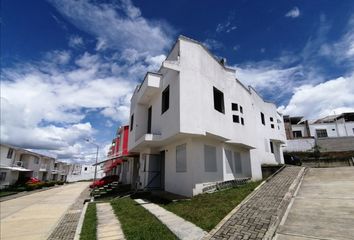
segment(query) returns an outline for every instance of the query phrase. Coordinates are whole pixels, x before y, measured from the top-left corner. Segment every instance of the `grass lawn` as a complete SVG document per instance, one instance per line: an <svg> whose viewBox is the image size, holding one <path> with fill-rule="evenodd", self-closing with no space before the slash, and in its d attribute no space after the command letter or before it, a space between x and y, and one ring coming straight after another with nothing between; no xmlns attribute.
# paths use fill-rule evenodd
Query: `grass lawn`
<svg viewBox="0 0 354 240"><path fill-rule="evenodd" d="M80 236L80 240L95 240L96 238L96 229L97 223L96 208L96 204L92 203L91 202L88 206L87 211L86 211L84 220Z"/></svg>
<svg viewBox="0 0 354 240"><path fill-rule="evenodd" d="M164 225L156 218L133 200L129 198L124 198L122 199L112 200L111 203L115 213L118 217L125 235L126 239L130 240L141 239L151 240L162 239L177 239L177 237Z"/></svg>
<svg viewBox="0 0 354 240"><path fill-rule="evenodd" d="M11 195L18 193L17 191L5 191L7 190L3 191L4 190L0 191L0 197L3 197Z"/></svg>
<svg viewBox="0 0 354 240"><path fill-rule="evenodd" d="M162 205L161 206L168 210L193 223L205 230L209 231L215 227L230 211L234 208L257 187L261 182L251 182L244 185L220 191L214 193L198 195L189 200L171 203L170 204Z"/></svg>

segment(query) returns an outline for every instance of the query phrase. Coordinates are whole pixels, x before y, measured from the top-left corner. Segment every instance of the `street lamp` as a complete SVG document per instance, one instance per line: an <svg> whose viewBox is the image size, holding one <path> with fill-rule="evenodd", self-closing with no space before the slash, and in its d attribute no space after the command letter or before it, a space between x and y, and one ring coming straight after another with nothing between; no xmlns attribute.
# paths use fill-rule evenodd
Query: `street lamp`
<svg viewBox="0 0 354 240"><path fill-rule="evenodd" d="M99 151L99 145L93 142L89 139L85 139L86 141L87 142L92 144L96 146L96 155L95 166L94 177L93 182L94 182L96 181L97 171L98 153Z"/></svg>

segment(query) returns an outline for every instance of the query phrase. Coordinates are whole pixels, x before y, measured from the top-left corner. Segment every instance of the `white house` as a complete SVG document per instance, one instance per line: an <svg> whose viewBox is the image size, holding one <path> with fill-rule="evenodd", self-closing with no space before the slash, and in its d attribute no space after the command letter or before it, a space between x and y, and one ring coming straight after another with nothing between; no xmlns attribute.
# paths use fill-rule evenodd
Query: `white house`
<svg viewBox="0 0 354 240"><path fill-rule="evenodd" d="M170 192L187 196L195 195L201 192L203 187L209 183L221 182L235 179L248 177L254 180L262 179L261 164L266 163L276 164L283 163L282 145L286 140L282 116L277 112L276 107L273 103L265 102L252 87L247 88L235 78L235 70L227 66L224 60L220 60L215 57L200 43L181 35L157 73L147 73L141 85L136 88L131 100L129 140L128 148L130 153L139 153L139 188L161 188Z"/></svg>
<svg viewBox="0 0 354 240"><path fill-rule="evenodd" d="M0 184L1 188L15 184L19 179L27 177L33 177L37 178L42 181L57 180L61 180L65 181L69 166L71 166L67 163L59 162L54 159L54 158L37 153L32 152L27 150L9 145L1 144L0 180Z"/></svg>
<svg viewBox="0 0 354 240"><path fill-rule="evenodd" d="M68 175L67 176L67 180L68 182L72 182L86 180L90 180L94 179L95 168L96 168L95 166L86 164L72 164L69 169ZM99 179L103 177L104 173L100 166L98 165L97 167L96 179Z"/></svg>

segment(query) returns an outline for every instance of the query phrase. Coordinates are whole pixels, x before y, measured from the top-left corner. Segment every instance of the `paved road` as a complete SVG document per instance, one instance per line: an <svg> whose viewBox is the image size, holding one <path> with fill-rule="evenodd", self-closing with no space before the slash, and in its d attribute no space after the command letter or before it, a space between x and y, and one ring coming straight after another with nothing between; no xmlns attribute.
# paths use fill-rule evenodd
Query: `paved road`
<svg viewBox="0 0 354 240"><path fill-rule="evenodd" d="M354 167L341 167L339 168L318 168L308 169L303 181L290 209L287 216L285 216L277 231L276 240L304 240L321 239L354 240Z"/></svg>
<svg viewBox="0 0 354 240"><path fill-rule="evenodd" d="M86 182L81 182L79 183L69 184L64 186L40 192L14 199L6 201L0 203L1 211L0 239L5 240L14 240L31 239L36 240L47 239L51 232L55 229L61 218L75 201L83 190L90 184Z"/></svg>

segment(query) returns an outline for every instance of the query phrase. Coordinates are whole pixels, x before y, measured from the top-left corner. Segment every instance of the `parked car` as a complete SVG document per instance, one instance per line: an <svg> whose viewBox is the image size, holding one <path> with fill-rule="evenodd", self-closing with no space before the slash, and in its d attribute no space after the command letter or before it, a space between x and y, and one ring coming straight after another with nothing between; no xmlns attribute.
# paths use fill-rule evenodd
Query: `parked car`
<svg viewBox="0 0 354 240"><path fill-rule="evenodd" d="M118 182L119 178L119 176L117 175L109 175L111 176L106 176L100 179L93 182L90 186L90 188L92 188L103 187L103 186L113 182Z"/></svg>
<svg viewBox="0 0 354 240"><path fill-rule="evenodd" d="M294 165L301 166L302 164L302 162L300 158L296 156L289 154L284 154L284 160L285 164Z"/></svg>

